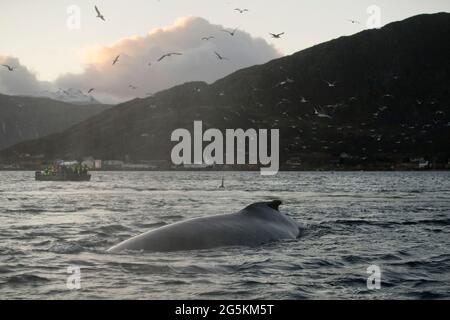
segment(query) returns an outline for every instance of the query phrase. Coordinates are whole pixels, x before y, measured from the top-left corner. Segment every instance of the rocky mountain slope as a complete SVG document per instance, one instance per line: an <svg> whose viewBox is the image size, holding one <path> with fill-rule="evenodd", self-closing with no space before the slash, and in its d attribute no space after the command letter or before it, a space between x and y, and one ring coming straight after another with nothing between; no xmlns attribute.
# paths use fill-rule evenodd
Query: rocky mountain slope
<svg viewBox="0 0 450 320"><path fill-rule="evenodd" d="M70 104L45 98L10 96L0 94L0 150L26 140L36 139L58 132L60 132L109 108L109 106L95 104L82 106Z"/></svg>

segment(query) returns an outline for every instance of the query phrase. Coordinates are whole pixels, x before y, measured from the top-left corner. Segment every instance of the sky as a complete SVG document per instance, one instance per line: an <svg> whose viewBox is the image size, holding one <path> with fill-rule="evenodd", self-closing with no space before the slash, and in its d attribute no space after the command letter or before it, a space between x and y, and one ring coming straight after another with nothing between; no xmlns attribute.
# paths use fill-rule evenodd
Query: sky
<svg viewBox="0 0 450 320"><path fill-rule="evenodd" d="M246 0L87 0L0 1L0 62L14 64L20 68L13 78L6 70L0 70L0 93L23 94L46 89L53 90L57 87L80 87L83 91L95 86L98 95L105 99L125 99L152 91L156 91L190 80L214 81L240 68L262 63L341 36L350 35L368 28L367 22L373 21L373 12L367 12L374 5L378 8L381 25L423 13L450 12L450 0L280 0L276 1ZM155 62L159 54L171 51L183 51L184 57L170 57L164 64ZM219 29L238 27L237 37L230 37ZM121 57L116 69L111 68L110 60L120 53ZM230 61L216 61L215 50L228 57ZM106 21L96 18L95 5L99 7ZM274 39L268 34L286 32L282 39ZM199 39L210 34L217 37L208 43ZM139 87L135 93L126 91L129 85ZM234 11L235 7L250 10L244 14ZM79 11L79 24L75 23ZM351 19L361 22L352 24Z"/></svg>

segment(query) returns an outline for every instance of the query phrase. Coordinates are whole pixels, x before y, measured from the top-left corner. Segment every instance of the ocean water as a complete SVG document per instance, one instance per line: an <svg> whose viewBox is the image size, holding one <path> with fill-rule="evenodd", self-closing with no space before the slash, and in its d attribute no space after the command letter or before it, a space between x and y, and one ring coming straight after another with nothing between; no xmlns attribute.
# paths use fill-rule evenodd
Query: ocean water
<svg viewBox="0 0 450 320"><path fill-rule="evenodd" d="M450 299L450 172L322 173L281 173L275 177L263 177L256 173L225 173L226 191L218 190L223 173L199 172L174 173L140 172L94 173L90 183L35 182L33 172L0 172L0 299ZM188 218L235 212L252 203L275 199L284 200L282 211L307 226L303 236L297 240L274 243L256 248L223 248L211 250L173 253L149 253L133 252L117 255L104 252L110 247L130 237L152 229ZM381 290L369 290L367 286L367 267L375 265L381 269ZM81 269L80 290L68 289L68 266Z"/></svg>

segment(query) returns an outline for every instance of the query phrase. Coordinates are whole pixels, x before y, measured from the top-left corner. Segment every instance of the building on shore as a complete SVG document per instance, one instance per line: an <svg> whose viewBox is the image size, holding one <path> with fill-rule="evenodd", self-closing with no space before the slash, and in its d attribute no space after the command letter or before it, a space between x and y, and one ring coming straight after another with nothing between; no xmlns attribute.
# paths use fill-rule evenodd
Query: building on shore
<svg viewBox="0 0 450 320"><path fill-rule="evenodd" d="M105 170L122 170L125 163L124 161L118 160L104 160L102 164L102 169Z"/></svg>

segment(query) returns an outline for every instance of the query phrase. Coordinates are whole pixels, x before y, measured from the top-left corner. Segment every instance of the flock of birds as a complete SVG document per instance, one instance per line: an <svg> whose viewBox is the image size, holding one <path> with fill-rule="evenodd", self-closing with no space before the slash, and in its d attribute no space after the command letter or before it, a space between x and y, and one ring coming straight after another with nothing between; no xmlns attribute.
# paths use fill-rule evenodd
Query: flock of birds
<svg viewBox="0 0 450 320"><path fill-rule="evenodd" d="M180 52L169 52L164 54L155 61L161 62L166 59L175 56L181 56L184 54ZM96 4L94 7L96 14L96 18L106 22L106 18L100 10ZM232 30L224 29L220 31L229 34L232 38L238 33L239 27ZM214 50L214 54L219 61L229 61L230 59L221 54ZM285 32L280 33L269 33L270 36L275 39L281 39ZM245 9L237 8L233 10L242 14L249 12L251 10L244 8ZM18 68L5 64L1 65L6 68L12 72ZM202 41L209 41L216 38L212 35L201 38ZM120 56L121 55L117 55L111 64L114 66L119 62ZM87 93L90 94L94 92L96 88L90 88ZM129 88L133 89L137 89L137 87L133 85L129 85ZM152 62L148 62L148 66L152 66Z"/></svg>
<svg viewBox="0 0 450 320"><path fill-rule="evenodd" d="M180 52L171 52L163 54L159 59L158 57L157 62L161 62L165 59L175 56L181 56L184 54ZM214 50L215 57L220 61L229 61L230 59L226 57L222 54ZM232 30L224 29L220 31L226 33L232 37L236 35L239 29L239 27ZM97 6L95 6L95 10L97 14L97 18L101 19L102 21L106 21L105 17ZM281 39L285 32L280 33L269 33L270 36L275 39ZM200 39L203 41L209 41L215 39L216 36L210 35L209 36L205 36ZM251 10L247 9L236 8L233 10L243 14L248 12ZM113 61L112 65L116 65L119 61L120 55L118 55ZM134 90L138 87L129 84L129 88ZM96 89L92 87L87 93L90 94ZM152 62L148 62L148 66L152 66ZM148 95L153 95L149 93Z"/></svg>
<svg viewBox="0 0 450 320"><path fill-rule="evenodd" d="M184 54L180 52L170 52L163 54L159 59L158 57L157 62L161 62L166 59L175 56L181 56ZM96 18L106 22L106 18L105 17L96 4L94 7L96 15ZM229 61L230 59L226 57L222 54L214 50L214 54L219 61ZM222 29L221 31L228 34L233 37L238 33L239 27L232 30ZM270 37L274 39L281 39L285 35L285 31L280 33L269 33ZM234 11L243 14L250 12L250 10L246 8L235 8ZM11 72L14 71L18 68L16 67L5 64L1 65ZM209 41L216 38L215 36L212 35L201 38L202 41ZM121 55L117 55L111 64L114 66L119 62L120 56ZM350 19L348 21L354 24L360 23L359 21ZM87 93L90 94L94 92L96 88L90 88ZM329 87L335 87L337 83L328 83ZM134 86L129 84L129 88L134 89L138 88ZM152 62L148 62L148 66L152 66Z"/></svg>
<svg viewBox="0 0 450 320"><path fill-rule="evenodd" d="M254 128L258 127L271 128L282 128L293 133L285 135L290 138L283 150L287 153L302 151L335 151L342 152L346 157L354 151L361 155L360 160L367 159L369 151L381 153L386 152L397 152L404 145L420 143L432 145L433 141L430 135L441 126L450 127L450 122L446 121L446 114L443 110L432 111L431 117L435 120L425 119L416 119L411 122L400 123L396 130L387 131L380 128L380 124L377 120L386 119L395 114L395 109L389 106L397 100L392 93L379 94L378 103L373 103L369 108L375 110L367 112L367 118L358 117L354 118L346 116L364 105L358 96L343 97L337 94L336 88L345 88L345 83L341 81L331 81L323 80L323 90L331 89L331 94L326 94L341 102L322 106L299 94L295 77L290 74L281 66L283 80L273 85L259 88L249 84L249 92L255 92L250 97L251 101L247 100L247 107L243 105L235 105L223 115L223 121L240 123L242 119L248 119ZM276 96L281 97L278 103L272 101L278 117L261 112L261 108L269 110L259 99L266 95L268 91L273 91L268 99L273 100ZM419 98L413 101L418 107L427 104L436 107L439 101ZM172 106L159 106L152 104L149 108L154 109L158 108L160 112L169 114L175 111ZM362 136L366 142L360 145L346 144L346 141L351 141L352 136L359 142ZM220 97L225 97L230 93L218 87L215 92ZM286 93L293 93L295 98L287 99ZM204 119L204 126L213 126L208 120ZM193 118L202 118L202 113L193 114ZM394 83L398 81L399 77L394 75L392 79ZM200 92L201 88L194 88L194 93ZM299 104L304 104L306 108L301 108L299 113ZM424 110L425 113L430 114L430 109ZM225 102L228 106L230 101ZM271 72L276 74L277 70Z"/></svg>
<svg viewBox="0 0 450 320"><path fill-rule="evenodd" d="M321 119L331 121L334 119L333 115L338 109L346 106L346 103L337 103L333 105L328 105L324 107L328 110L326 112L322 106L313 103L306 97L300 96L299 103L309 105L313 108L310 115ZM382 103L378 105L378 109L373 114L373 118L375 119L385 112L389 110L389 105L385 102L387 99L391 100L395 98L392 94L387 93L381 96ZM273 88L284 88L296 82L292 77L287 76L284 80L276 84ZM183 56L182 52L169 52L164 54L156 60L159 63L166 59L177 56ZM370 129L371 137L380 143L384 136L375 129ZM342 83L338 81L333 81L323 80L324 84L331 90L337 87ZM277 104L277 108L287 104L295 104L287 98L282 98ZM105 17L97 6L95 6L96 17L102 21L106 21ZM232 30L222 29L221 31L233 37L237 34L239 27ZM351 126L336 126L337 131L341 133L346 130L356 130ZM230 59L214 50L215 57L220 61L226 61ZM280 39L285 35L285 31L280 33L268 33L274 39ZM233 10L241 14L249 12L248 9L237 8ZM212 35L202 37L201 41L209 41L216 38ZM16 67L5 64L1 65L11 72L17 68ZM432 126L432 124L426 124L422 129L422 133L426 133ZM117 55L112 62L113 66L120 62L121 55ZM355 103L358 101L358 97L350 97L348 102ZM317 131L317 122L311 122L313 132ZM349 19L348 22L352 24L360 24L358 20ZM423 100L417 98L416 102L418 106L424 104ZM293 123L290 127L292 129L299 129L298 123L296 124ZM443 116L445 112L437 110L436 115ZM411 129L414 126L403 124L402 127ZM89 88L88 94L94 93L95 88ZM263 91L262 89L251 87L252 91ZM218 95L222 97L227 94L222 90ZM133 90L138 89L133 84L128 87ZM295 117L294 121L303 120L301 117ZM403 138L408 140L406 133L402 133ZM297 141L293 145L298 147L301 142ZM334 126L328 121L328 129ZM361 127L366 127L368 123L361 123ZM289 116L289 114L286 110L282 115ZM342 144L344 141L337 141L336 144ZM394 76L394 80L398 80L398 76ZM276 125L280 120L274 120ZM329 150L328 145L323 148ZM260 103L257 103L258 106L264 106ZM194 91L200 92L200 88ZM313 140L318 139L315 136ZM149 66L153 64L149 62ZM400 140L397 144L401 144ZM437 102L433 101L434 105ZM309 114L304 115L309 117Z"/></svg>
<svg viewBox="0 0 450 320"><path fill-rule="evenodd" d="M305 112L301 118L290 114L289 107L284 112L280 107L280 113L287 118L284 119L293 123L288 128L295 130L302 135L295 138L285 149L286 152L300 149L311 150L315 147L301 142L301 137L305 138L305 130L309 127L312 141L319 147L324 150L339 149L344 143L345 137L358 134L365 136L369 139L365 145L361 147L360 153L363 154L367 152L371 141L375 142L375 146L380 146L380 143L387 144L392 143L393 147L392 151L396 153L401 145L411 143L415 144L418 140L426 144L432 144L433 140L427 138L430 133L441 126L450 127L450 123L446 120L446 113L441 110L432 111L430 118L434 118L433 120L427 119L417 120L412 123L400 123L398 133L392 132L389 133L380 131L378 125L375 121L384 115L384 118L389 117L387 113L390 109L389 104L397 98L389 92L380 96L382 103L374 105L376 110L370 118L356 126L352 125L342 125L342 121L335 120L333 115L339 110L343 111L346 108L358 105L359 98L354 96L348 98L348 102L342 102L324 106L329 111L327 112L319 105L313 108L311 113ZM439 102L435 99L430 100L416 99L415 103L419 107L426 104L436 107ZM309 117L311 116L316 117L326 122L320 122L312 120L304 123L309 125L300 127L297 121L304 121L304 117ZM286 86L290 83L296 82L291 78L278 83L275 87ZM287 105L285 104L296 105L292 101L284 98L279 101L278 106ZM327 87L331 89L336 88L339 82L331 82L323 80ZM303 104L313 105L305 96L300 96L299 102ZM383 148L378 148L376 151L380 153L384 152ZM399 76L394 76L394 80L398 80ZM278 124L281 120L274 120ZM328 130L334 130L335 134ZM341 121L341 125L337 124Z"/></svg>

